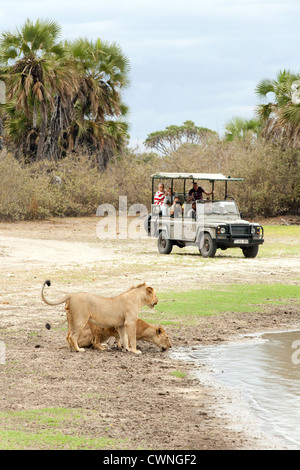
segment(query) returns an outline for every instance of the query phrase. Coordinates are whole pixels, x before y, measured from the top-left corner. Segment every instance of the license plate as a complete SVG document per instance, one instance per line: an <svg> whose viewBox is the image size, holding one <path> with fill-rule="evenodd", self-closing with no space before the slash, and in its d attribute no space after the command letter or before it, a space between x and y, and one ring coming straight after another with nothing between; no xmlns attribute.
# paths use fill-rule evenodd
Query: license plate
<svg viewBox="0 0 300 470"><path fill-rule="evenodd" d="M249 242L249 240L247 239L235 239L234 242L236 244L248 244Z"/></svg>

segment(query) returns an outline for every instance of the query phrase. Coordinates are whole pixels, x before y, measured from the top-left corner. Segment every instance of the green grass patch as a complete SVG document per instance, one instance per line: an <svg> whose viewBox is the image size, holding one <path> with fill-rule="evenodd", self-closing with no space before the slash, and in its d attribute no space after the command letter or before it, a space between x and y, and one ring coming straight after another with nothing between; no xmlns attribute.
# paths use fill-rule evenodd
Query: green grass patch
<svg viewBox="0 0 300 470"><path fill-rule="evenodd" d="M93 412L89 410L58 408L48 408L46 409L35 409L22 411L6 412L0 412L0 450L47 449L54 450L80 450L115 449L126 448L126 442L102 436L91 437L86 435L81 435L81 425L88 415ZM108 429L110 423L104 423Z"/></svg>
<svg viewBox="0 0 300 470"><path fill-rule="evenodd" d="M240 285L221 286L217 289L206 289L178 292L162 292L159 296L159 302L155 309L155 314L145 311L144 319L149 314L148 321L157 322L164 325L173 324L194 324L199 316L212 315L228 312L250 312L263 310L266 305L278 305L287 304L296 302L300 304L300 287L296 285L274 284L256 284L246 285L242 284Z"/></svg>
<svg viewBox="0 0 300 470"><path fill-rule="evenodd" d="M170 374L173 376L177 378L182 378L186 377L187 374L179 371L174 371Z"/></svg>
<svg viewBox="0 0 300 470"><path fill-rule="evenodd" d="M116 449L120 448L114 439L100 438L93 439L80 436L69 435L58 432L53 432L44 430L37 433L17 430L9 430L5 431L0 431L0 450L18 450L33 449L64 450L88 450L111 449Z"/></svg>
<svg viewBox="0 0 300 470"><path fill-rule="evenodd" d="M289 256L295 256L299 255L300 251L300 226L295 225L291 226L284 226L275 225L271 226L264 226L264 237L265 241L263 245L259 248L259 257L282 256L286 255Z"/></svg>

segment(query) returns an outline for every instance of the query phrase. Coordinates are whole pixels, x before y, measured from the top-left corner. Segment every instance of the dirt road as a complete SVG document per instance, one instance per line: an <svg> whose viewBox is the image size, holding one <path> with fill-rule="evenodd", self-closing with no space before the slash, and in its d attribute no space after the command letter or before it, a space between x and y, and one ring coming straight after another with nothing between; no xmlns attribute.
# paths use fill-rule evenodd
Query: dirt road
<svg viewBox="0 0 300 470"><path fill-rule="evenodd" d="M54 298L71 291L83 290L108 296L117 294L138 283L145 281L159 292L164 290L193 289L232 283L274 282L298 282L300 262L299 256L259 256L255 259L246 259L238 252L217 255L213 260L200 258L196 248L181 250L177 247L167 258L158 254L154 240L99 240L96 235L96 218L86 218L0 224L0 270L1 274L0 313L0 340L5 344L6 356L5 364L0 364L0 408L1 412L39 409L66 408L78 411L80 416L76 422L64 419L59 428L60 433L80 435L84 438L103 436L107 440L103 448L136 449L220 449L267 448L272 446L260 432L234 431L226 413L220 413L218 404L222 400L215 390L202 385L192 376L193 366L175 359L168 353L160 353L155 347L145 343L138 344L143 353L139 357L114 349L112 342L107 352L88 350L84 353L72 353L64 347L65 328L54 328L49 331L44 327L46 321L58 322L64 318L64 307L48 307L40 300L40 289L45 278L53 281L47 296ZM246 333L299 327L300 310L291 304L279 307L271 307L265 313L240 314L233 313L210 317L201 317L196 327L167 328L174 350L178 347L221 342ZM27 421L25 431L31 433L44 429L44 423L33 421ZM15 429L25 424L14 419L1 423L3 429ZM177 371L186 372L185 377L178 377Z"/></svg>

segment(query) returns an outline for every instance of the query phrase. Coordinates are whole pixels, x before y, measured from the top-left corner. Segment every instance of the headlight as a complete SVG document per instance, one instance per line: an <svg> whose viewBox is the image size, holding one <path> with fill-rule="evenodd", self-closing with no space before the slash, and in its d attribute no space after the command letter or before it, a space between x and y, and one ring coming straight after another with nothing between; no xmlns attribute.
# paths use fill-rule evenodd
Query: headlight
<svg viewBox="0 0 300 470"><path fill-rule="evenodd" d="M218 226L216 230L216 233L219 234L225 234L226 232L226 227L222 226Z"/></svg>
<svg viewBox="0 0 300 470"><path fill-rule="evenodd" d="M259 226L252 226L251 231L252 235L256 236L260 236L260 231L261 227Z"/></svg>

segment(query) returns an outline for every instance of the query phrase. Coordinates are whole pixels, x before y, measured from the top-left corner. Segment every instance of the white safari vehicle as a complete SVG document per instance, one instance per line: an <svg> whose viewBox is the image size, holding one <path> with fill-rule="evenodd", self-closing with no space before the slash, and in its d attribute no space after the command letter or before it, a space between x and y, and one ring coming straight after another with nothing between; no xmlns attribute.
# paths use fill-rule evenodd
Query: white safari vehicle
<svg viewBox="0 0 300 470"><path fill-rule="evenodd" d="M243 220L236 203L234 199L228 195L228 182L243 181L243 178L234 178L220 174L192 173L157 173L152 175L152 198L151 213L145 218L145 230L149 236L157 238L159 252L163 254L170 254L174 245L181 247L190 246L197 246L203 257L214 257L217 249L241 248L245 257L253 258L257 255L259 247L264 241L263 236L263 229L261 225ZM170 189L171 201L169 205L161 200L159 205L154 203L158 184L164 184L164 190ZM210 198L206 200L206 195L190 194L195 182L208 193L210 189ZM216 200L214 196L216 186L217 192L224 191L224 198ZM206 187L209 183L211 189Z"/></svg>

